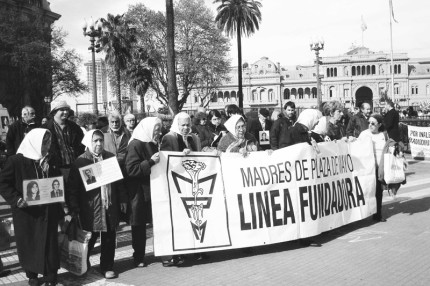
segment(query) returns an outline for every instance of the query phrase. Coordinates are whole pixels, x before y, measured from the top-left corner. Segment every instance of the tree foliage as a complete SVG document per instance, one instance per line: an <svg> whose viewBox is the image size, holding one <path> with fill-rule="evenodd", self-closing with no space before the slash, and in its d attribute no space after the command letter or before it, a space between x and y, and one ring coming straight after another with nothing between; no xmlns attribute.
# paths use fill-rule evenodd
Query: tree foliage
<svg viewBox="0 0 430 286"><path fill-rule="evenodd" d="M218 86L221 81L227 79L230 66L227 56L230 49L229 40L221 34L213 21L214 16L205 5L203 0L180 0L175 7L175 47L177 82L180 92L178 100L178 110L182 109L192 90L198 91L200 98L209 98L212 90ZM137 28L136 34L138 45L147 51L148 57L156 64L151 68L153 80L150 86L156 92L158 101L165 105L169 102L167 90L167 62L166 39L166 22L164 14L150 10L142 4L138 4L129 8L126 16Z"/></svg>

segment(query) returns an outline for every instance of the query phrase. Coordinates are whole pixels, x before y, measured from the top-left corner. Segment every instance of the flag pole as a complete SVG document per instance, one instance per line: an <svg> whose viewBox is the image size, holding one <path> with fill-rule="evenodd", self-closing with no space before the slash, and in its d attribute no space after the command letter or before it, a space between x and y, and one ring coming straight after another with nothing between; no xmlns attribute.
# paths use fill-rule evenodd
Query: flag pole
<svg viewBox="0 0 430 286"><path fill-rule="evenodd" d="M393 55L393 44L392 25L392 19L393 13L392 0L389 0L390 25L390 35L391 61L391 84L392 88L391 91L391 95L393 102L395 102L394 85L394 74Z"/></svg>

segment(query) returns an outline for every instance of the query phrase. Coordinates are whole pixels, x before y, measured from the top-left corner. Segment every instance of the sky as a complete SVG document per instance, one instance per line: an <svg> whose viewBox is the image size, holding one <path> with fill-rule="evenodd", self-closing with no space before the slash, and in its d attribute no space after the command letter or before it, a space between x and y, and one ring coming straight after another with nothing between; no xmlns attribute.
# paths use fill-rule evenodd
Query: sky
<svg viewBox="0 0 430 286"><path fill-rule="evenodd" d="M321 39L325 42L324 50L319 53L323 57L328 57L341 55L349 51L352 45L361 46L363 41L364 46L375 52L390 52L390 17L389 0L295 0L261 0L262 6L261 10L262 18L259 30L248 38L242 38L242 58L243 62L253 63L265 56L274 62L278 62L283 66L289 67L297 65L312 65L315 58L314 52L310 50L309 45L312 40ZM84 37L82 33L82 26L85 20L90 21L91 17L95 20L109 14L124 14L130 5L142 3L149 8L159 11L165 11L165 0L51 0L51 10L63 16L54 24L69 33L66 39L66 47L75 49L82 57L84 62L91 60L91 54L88 48L90 43L88 37ZM430 26L430 0L393 0L394 16L398 23L393 22L393 47L394 53L408 53L409 58L430 58L430 38L427 33ZM232 66L237 66L237 51L236 38L232 38L230 56ZM204 0L206 5L212 10L215 16L218 4L213 4L213 0ZM85 81L85 71L82 64L80 77ZM362 18L368 29L362 33ZM96 54L97 59L104 56L100 54Z"/></svg>

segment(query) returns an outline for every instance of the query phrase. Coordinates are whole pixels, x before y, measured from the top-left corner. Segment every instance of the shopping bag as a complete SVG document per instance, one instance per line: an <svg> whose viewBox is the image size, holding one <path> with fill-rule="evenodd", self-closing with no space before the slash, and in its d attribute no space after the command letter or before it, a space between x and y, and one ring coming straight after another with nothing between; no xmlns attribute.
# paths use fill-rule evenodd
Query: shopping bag
<svg viewBox="0 0 430 286"><path fill-rule="evenodd" d="M402 183L405 179L405 167L404 158L395 156L392 154L387 153L385 154L384 155L384 181L388 184L393 184Z"/></svg>
<svg viewBox="0 0 430 286"><path fill-rule="evenodd" d="M11 221L7 220L3 220L1 221L0 222L0 251L10 248L11 242L12 241L11 234Z"/></svg>
<svg viewBox="0 0 430 286"><path fill-rule="evenodd" d="M78 217L70 219L72 220L68 223L65 223L61 232L59 235L60 259L60 265L67 270L75 275L80 276L87 272L88 267L87 263L88 247L88 243L91 237L91 232L84 231L81 226L80 221Z"/></svg>

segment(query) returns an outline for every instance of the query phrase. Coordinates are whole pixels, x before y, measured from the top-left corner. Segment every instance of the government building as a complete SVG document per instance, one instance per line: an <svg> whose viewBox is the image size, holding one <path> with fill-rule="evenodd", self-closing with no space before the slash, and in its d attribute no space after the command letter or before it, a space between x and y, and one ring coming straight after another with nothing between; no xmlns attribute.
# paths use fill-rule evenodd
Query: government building
<svg viewBox="0 0 430 286"><path fill-rule="evenodd" d="M371 51L365 47L354 47L344 55L329 57L320 57L320 70L322 101L338 100L345 104L345 107L357 106L363 102L368 102L377 107L382 94L387 94L390 98L393 87L391 83L391 57L389 53ZM307 108L317 106L316 69L315 65L305 66L286 67L272 61L267 57L264 57L252 64L243 64L243 108L248 109L264 107L269 108L280 108L288 101L294 101L297 107ZM394 86L395 102L402 108L409 106L418 106L422 102L430 100L430 58L409 58L407 53L395 53L393 57L394 63ZM238 104L238 80L236 67L231 70L229 81L222 84L213 94L207 109L221 109L227 104L233 103ZM200 105L198 93L197 95L193 90L182 110L194 110Z"/></svg>

